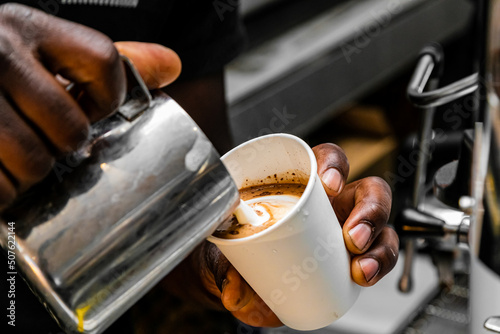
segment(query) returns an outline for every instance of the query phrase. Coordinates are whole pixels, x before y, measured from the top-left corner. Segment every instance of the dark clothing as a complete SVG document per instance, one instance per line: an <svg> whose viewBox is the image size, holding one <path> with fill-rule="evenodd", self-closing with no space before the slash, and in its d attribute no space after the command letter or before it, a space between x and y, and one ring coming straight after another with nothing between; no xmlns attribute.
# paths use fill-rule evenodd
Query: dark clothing
<svg viewBox="0 0 500 334"><path fill-rule="evenodd" d="M99 30L115 41L131 41L152 42L164 45L172 49L178 53L182 62L182 72L179 80L185 80L198 76L215 72L219 70L243 50L244 44L244 34L238 15L238 8L234 7L235 0L228 2L224 1L200 0L139 0L136 8L115 7L102 5L74 5L62 4L55 0L19 0L14 2L22 3L55 15Z"/></svg>

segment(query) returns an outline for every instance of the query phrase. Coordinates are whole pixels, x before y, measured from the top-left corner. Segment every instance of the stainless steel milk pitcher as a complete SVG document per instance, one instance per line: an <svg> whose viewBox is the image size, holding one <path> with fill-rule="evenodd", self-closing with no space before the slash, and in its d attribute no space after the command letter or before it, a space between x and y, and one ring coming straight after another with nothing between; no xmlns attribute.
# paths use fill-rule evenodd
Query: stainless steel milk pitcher
<svg viewBox="0 0 500 334"><path fill-rule="evenodd" d="M67 333L100 333L142 296L172 269L225 219L231 214L239 199L238 191L211 143L194 122L174 100L164 94L150 95L136 71L130 66L129 73L130 98L114 115L93 125L91 144L56 164L49 177L33 188L0 216L0 244L8 256L15 258L17 274L21 274L61 327Z"/></svg>

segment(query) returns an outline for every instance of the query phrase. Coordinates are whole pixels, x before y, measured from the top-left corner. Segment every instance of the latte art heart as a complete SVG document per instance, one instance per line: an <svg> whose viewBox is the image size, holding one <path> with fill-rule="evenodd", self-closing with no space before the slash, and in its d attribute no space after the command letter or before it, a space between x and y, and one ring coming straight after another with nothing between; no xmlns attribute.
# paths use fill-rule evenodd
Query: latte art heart
<svg viewBox="0 0 500 334"><path fill-rule="evenodd" d="M244 208L239 207L235 213L235 217L229 221L224 223L214 232L214 236L221 238L231 239L247 237L262 231L283 219L293 208L299 200L306 186L298 183L285 183L281 184L277 183L240 189L240 197L245 203ZM254 212L249 212L250 208Z"/></svg>

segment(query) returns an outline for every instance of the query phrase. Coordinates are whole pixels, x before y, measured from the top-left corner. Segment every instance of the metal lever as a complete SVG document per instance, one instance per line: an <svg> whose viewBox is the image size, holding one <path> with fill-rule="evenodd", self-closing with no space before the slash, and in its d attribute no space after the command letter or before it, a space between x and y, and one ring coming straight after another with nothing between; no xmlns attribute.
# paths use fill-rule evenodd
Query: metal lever
<svg viewBox="0 0 500 334"><path fill-rule="evenodd" d="M432 73L439 73L441 68L443 57L443 52L441 48L438 44L433 44L424 48L421 53L421 56L407 90L407 94L410 101L418 108L428 108L437 107L469 94L477 90L478 86L478 73L472 74L460 80L441 88L425 92L423 91Z"/></svg>
<svg viewBox="0 0 500 334"><path fill-rule="evenodd" d="M121 54L121 58L125 66L127 81L127 96L125 101L118 109L117 113L129 121L133 120L150 107L152 99L152 97L140 75L130 60Z"/></svg>

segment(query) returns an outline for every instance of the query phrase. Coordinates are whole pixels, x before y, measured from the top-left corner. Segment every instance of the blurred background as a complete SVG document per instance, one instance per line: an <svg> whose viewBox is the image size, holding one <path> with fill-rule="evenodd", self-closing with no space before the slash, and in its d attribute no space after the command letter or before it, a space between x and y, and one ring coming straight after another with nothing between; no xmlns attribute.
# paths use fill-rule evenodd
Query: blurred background
<svg viewBox="0 0 500 334"><path fill-rule="evenodd" d="M422 112L412 107L406 96L406 90L421 50L431 42L438 42L443 46L446 57L440 79L441 86L458 80L474 72L476 17L478 1L468 0L252 0L242 0L241 11L248 37L246 51L228 66L226 72L227 97L233 136L237 144L257 136L277 132L286 132L301 136L312 146L322 142L334 142L345 150L351 165L349 181L370 175L380 176L390 184L394 195L393 212L397 212L411 200L411 192L416 166L410 155L422 117ZM410 291L403 293L398 288L404 261L403 248L396 268L382 281L373 288L365 289L355 307L344 317L329 327L313 333L467 333L468 319L468 262L463 249L456 247L443 250L428 241L417 240L418 251L413 263L413 284ZM435 147L428 169L429 176L443 164L458 158L464 129L470 127L473 118L465 112L453 112L454 118L446 119L447 111L463 106L463 100L439 107L435 114L434 126L447 132L446 140ZM269 334L294 333L291 329L280 328L265 331Z"/></svg>

